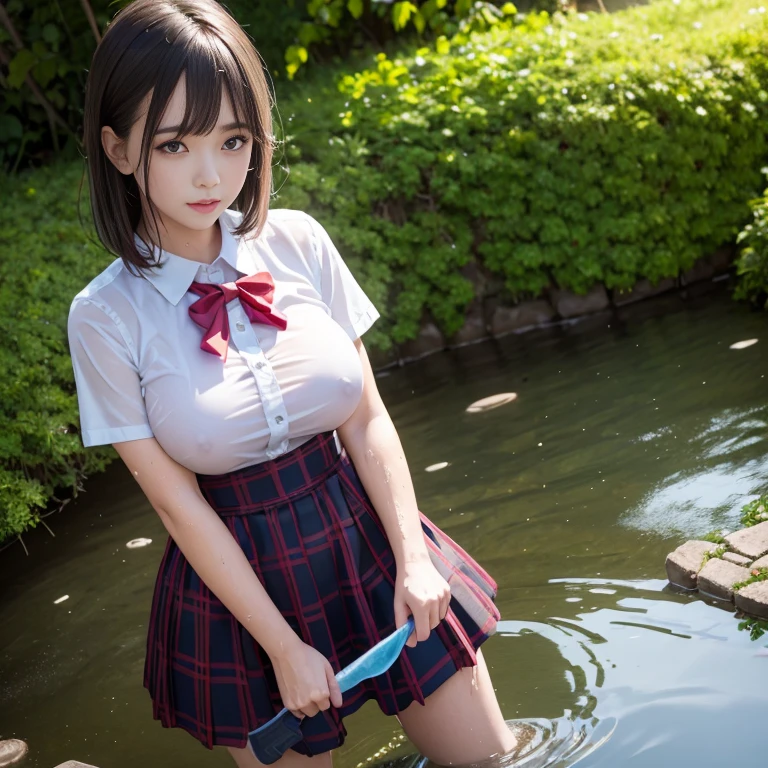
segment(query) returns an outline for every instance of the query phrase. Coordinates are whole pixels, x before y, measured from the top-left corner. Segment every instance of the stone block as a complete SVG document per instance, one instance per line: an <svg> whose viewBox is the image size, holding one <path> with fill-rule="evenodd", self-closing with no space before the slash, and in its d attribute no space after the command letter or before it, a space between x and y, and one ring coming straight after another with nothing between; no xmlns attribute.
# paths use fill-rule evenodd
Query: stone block
<svg viewBox="0 0 768 768"><path fill-rule="evenodd" d="M429 322L422 326L416 339L404 343L401 347L402 358L405 360L417 359L424 356L444 349L446 345L444 336L434 323Z"/></svg>
<svg viewBox="0 0 768 768"><path fill-rule="evenodd" d="M724 537L730 548L737 553L755 560L762 557L768 553L768 520L755 526L737 531Z"/></svg>
<svg viewBox="0 0 768 768"><path fill-rule="evenodd" d="M701 592L726 601L733 601L733 585L749 578L751 574L748 569L718 558L709 559L698 575L698 588Z"/></svg>
<svg viewBox="0 0 768 768"><path fill-rule="evenodd" d="M750 570L753 570L763 568L768 568L768 555L760 558L752 562Z"/></svg>
<svg viewBox="0 0 768 768"><path fill-rule="evenodd" d="M459 346L481 340L488 337L489 333L486 321L479 311L474 311L467 315L463 326L451 339L451 346Z"/></svg>
<svg viewBox="0 0 768 768"><path fill-rule="evenodd" d="M735 564L736 565L747 568L751 565L752 561L751 558L746 557L742 555L732 552L726 552L722 557L722 559Z"/></svg>
<svg viewBox="0 0 768 768"><path fill-rule="evenodd" d="M578 295L566 290L556 289L552 291L553 304L559 316L566 319L599 312L607 308L610 302L604 285L596 285L587 295Z"/></svg>
<svg viewBox="0 0 768 768"><path fill-rule="evenodd" d="M684 286L703 281L710 280L715 276L715 268L709 259L702 259L695 263L693 267L685 272L681 276L681 282Z"/></svg>
<svg viewBox="0 0 768 768"><path fill-rule="evenodd" d="M552 321L555 316L555 310L546 300L536 300L522 303L513 307L499 306L494 310L491 321L491 332L493 336L500 336L522 328L543 325Z"/></svg>
<svg viewBox="0 0 768 768"><path fill-rule="evenodd" d="M9 768L21 762L26 756L28 752L28 746L24 741L17 739L10 739L6 740L0 740L0 768Z"/></svg>
<svg viewBox="0 0 768 768"><path fill-rule="evenodd" d="M612 291L612 299L615 306L621 306L648 298L670 291L676 287L676 281L672 278L662 279L658 284L652 284L648 279L643 279L637 282L631 289L624 291L616 290Z"/></svg>
<svg viewBox="0 0 768 768"><path fill-rule="evenodd" d="M750 584L735 593L735 603L737 608L747 614L763 619L768 619L768 581L763 581Z"/></svg>
<svg viewBox="0 0 768 768"><path fill-rule="evenodd" d="M717 549L717 545L706 541L691 540L682 545L666 557L666 570L669 582L686 589L695 589L697 585L697 576L702 567L703 558L707 552L713 552Z"/></svg>

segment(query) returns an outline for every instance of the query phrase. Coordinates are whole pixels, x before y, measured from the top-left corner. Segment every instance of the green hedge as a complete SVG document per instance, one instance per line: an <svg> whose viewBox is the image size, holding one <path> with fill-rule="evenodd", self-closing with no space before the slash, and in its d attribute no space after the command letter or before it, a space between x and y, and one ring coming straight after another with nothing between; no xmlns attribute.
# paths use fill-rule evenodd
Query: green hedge
<svg viewBox="0 0 768 768"><path fill-rule="evenodd" d="M768 188L761 196L751 201L752 219L739 234L738 240L742 248L737 264L739 283L735 294L737 298L747 301L764 309L768 309ZM768 173L768 168L763 168L763 172Z"/></svg>
<svg viewBox="0 0 768 768"><path fill-rule="evenodd" d="M584 292L596 282L627 288L639 279L674 276L723 243L732 242L749 217L749 201L759 194L767 151L764 125L768 109L765 14L749 13L750 0L690 0L679 5L666 1L609 16L509 16L487 33L464 33L392 59L379 54L364 71L319 70L277 97L287 148L277 167L277 206L307 209L325 225L384 316L366 339L379 348L414 337L425 317L432 316L449 336L460 327L475 291L464 274L470 265L504 282L510 300L537 295L555 286ZM80 165L55 167L1 182L5 194L0 211L0 297L3 301L0 382L0 539L28 528L54 493L66 496L113 455L110 449L82 450L77 433L77 413L65 332L68 302L111 258L87 239L76 213Z"/></svg>
<svg viewBox="0 0 768 768"><path fill-rule="evenodd" d="M766 160L768 93L766 14L750 13L751 0L701 0L686 3L660 2L613 15L515 19L485 34L461 35L392 60L380 55L368 70L341 76L341 98L331 84L306 90L282 107L289 129L288 153L291 175L283 196L293 205L311 209L326 222L347 253L354 253L365 280L388 311L387 336L397 342L413 337L426 312L449 334L460 328L474 288L462 273L469 264L502 277L511 299L535 296L553 286L584 292L597 282L626 289L642 277L657 281L690 268L696 259L733 240L749 216L748 201L761 190L760 168Z"/></svg>
<svg viewBox="0 0 768 768"><path fill-rule="evenodd" d="M82 170L78 165L51 167L18 179L2 179L3 201L0 212L0 333L4 342L0 345L0 541L37 523L40 513L57 494L63 501L74 494L87 474L103 469L114 452L110 449L83 450L78 431L78 413L66 336L67 313L73 296L111 260L104 250L88 240L77 215L77 199Z"/></svg>

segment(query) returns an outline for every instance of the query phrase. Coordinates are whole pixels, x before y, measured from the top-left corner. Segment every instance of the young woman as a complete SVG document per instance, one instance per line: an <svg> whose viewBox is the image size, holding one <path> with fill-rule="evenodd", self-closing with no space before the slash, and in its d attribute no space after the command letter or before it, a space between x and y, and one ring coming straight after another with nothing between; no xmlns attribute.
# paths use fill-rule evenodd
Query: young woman
<svg viewBox="0 0 768 768"><path fill-rule="evenodd" d="M288 766L330 766L330 751L345 740L343 718L373 698L385 713L396 716L421 753L444 765L474 762L513 749L514 740L501 715L479 646L496 629L495 583L469 556L418 512L411 479L397 433L383 405L360 337L379 317L320 224L302 211L269 210L272 154L271 102L260 59L243 30L215 0L137 0L115 16L94 56L86 89L85 136L93 214L100 240L118 258L74 299L68 319L84 445L113 444L170 534L156 583L149 628L144 683L163 726L184 728L208 748L227 747L239 766L258 766L246 736L285 706L303 718L303 740L277 763ZM341 695L333 675L412 616L417 626L408 646L389 672Z"/></svg>

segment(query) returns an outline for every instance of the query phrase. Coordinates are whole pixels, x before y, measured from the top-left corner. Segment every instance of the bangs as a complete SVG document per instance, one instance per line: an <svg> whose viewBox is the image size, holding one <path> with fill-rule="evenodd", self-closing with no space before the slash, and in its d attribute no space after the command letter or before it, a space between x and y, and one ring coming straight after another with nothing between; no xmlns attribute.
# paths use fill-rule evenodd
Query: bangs
<svg viewBox="0 0 768 768"><path fill-rule="evenodd" d="M256 141L261 141L264 127L260 123L256 102L248 85L247 75L242 70L236 57L221 39L198 33L186 41L176 40L170 47L167 63L157 80L149 107L144 135L143 153L146 158L151 141L160 126L163 114L174 91L181 80L185 78L185 111L177 135L206 135L215 129L219 118L223 94L229 98L235 121L246 125Z"/></svg>
<svg viewBox="0 0 768 768"><path fill-rule="evenodd" d="M133 0L109 25L95 53L87 81L84 132L94 222L101 241L111 251L121 256L127 265L145 269L156 265L136 248L134 233L143 220L154 245L162 249L156 209L152 202L149 186L150 149L173 93L184 77L186 95L183 118L177 128L177 136L210 134L218 125L223 95L229 99L235 121L247 128L252 136L250 166L243 186L232 206L244 215L234 234L258 236L266 222L272 186L272 161L275 142L272 130L273 95L268 87L264 63L245 33L225 8L214 0ZM107 157L102 146L101 129L108 125L120 139L126 139L145 107L146 120L141 139L140 168L135 172L143 177L143 191L134 176L120 173Z"/></svg>

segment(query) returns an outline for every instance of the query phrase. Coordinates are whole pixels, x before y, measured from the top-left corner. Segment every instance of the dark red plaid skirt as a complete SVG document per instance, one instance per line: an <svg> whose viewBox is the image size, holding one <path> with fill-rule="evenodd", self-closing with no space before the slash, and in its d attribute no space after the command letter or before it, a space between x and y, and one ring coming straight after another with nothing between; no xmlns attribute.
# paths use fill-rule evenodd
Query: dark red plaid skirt
<svg viewBox="0 0 768 768"><path fill-rule="evenodd" d="M339 452L334 434L326 432L280 458L220 476L197 475L204 498L227 524L275 604L302 640L325 654L336 673L395 629L393 605L396 564L384 530L346 453ZM216 745L245 748L249 732L265 723L283 707L270 660L240 623L206 587L170 538L157 577L148 633L144 683L152 698L154 717L167 727L182 727L210 749ZM451 586L452 598L448 615L427 640L405 650L387 674L365 682L344 694L343 706L303 720L304 740L293 748L305 755L319 754L342 745L346 732L342 720L370 699L376 700L383 712L391 716L416 701L421 702L459 669L476 663L476 649L494 632L499 615L493 602L497 585L470 556L422 515L421 520L433 562Z"/></svg>

